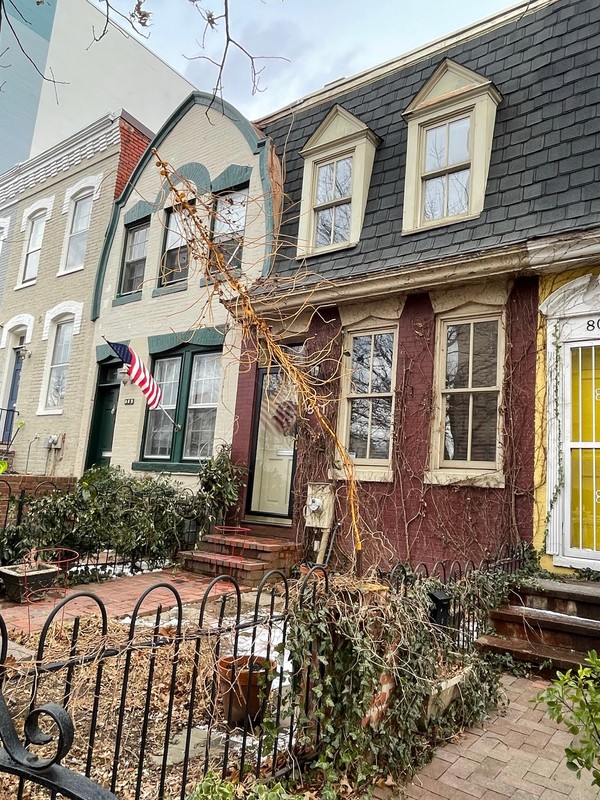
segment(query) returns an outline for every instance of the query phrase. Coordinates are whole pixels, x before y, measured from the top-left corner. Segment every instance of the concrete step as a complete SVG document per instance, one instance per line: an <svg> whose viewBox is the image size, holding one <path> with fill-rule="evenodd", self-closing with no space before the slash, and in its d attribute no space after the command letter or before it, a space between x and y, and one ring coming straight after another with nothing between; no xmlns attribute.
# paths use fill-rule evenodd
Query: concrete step
<svg viewBox="0 0 600 800"><path fill-rule="evenodd" d="M600 648L600 621L575 616L552 611L521 606L510 605L491 611L490 616L496 632L500 636L519 639L529 642L555 646L582 652Z"/></svg>
<svg viewBox="0 0 600 800"><path fill-rule="evenodd" d="M595 620L600 620L600 582L586 581L563 581L551 579L541 579L531 586L523 586L513 590L509 599L509 604L518 606L522 605L541 610L551 611L573 616Z"/></svg>
<svg viewBox="0 0 600 800"><path fill-rule="evenodd" d="M489 635L482 635L475 641L475 648L482 652L512 655L513 659L539 665L545 664L545 668L540 673L552 677L556 670L565 671L569 669L575 669L584 662L587 653L525 640L520 638Z"/></svg>

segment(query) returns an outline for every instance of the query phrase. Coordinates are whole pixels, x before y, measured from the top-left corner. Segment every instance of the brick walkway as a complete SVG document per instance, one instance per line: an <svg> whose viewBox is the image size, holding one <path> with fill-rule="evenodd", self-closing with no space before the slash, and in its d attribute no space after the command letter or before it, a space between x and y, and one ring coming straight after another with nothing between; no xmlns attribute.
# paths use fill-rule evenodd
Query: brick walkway
<svg viewBox="0 0 600 800"><path fill-rule="evenodd" d="M438 749L433 760L404 789L404 793L396 796L420 800L472 800L477 797L486 800L568 800L595 800L600 798L600 788L591 786L591 776L584 772L580 780L566 768L564 749L573 739L561 726L553 722L529 701L548 684L544 681L516 678L506 675L502 680L510 704L504 714L496 714L482 726L467 731L458 740ZM375 796L383 798L384 794L378 791Z"/></svg>
<svg viewBox="0 0 600 800"><path fill-rule="evenodd" d="M109 619L123 617L130 615L140 595L151 586L164 582L171 584L176 588L184 604L200 603L211 579L197 574L175 570L158 571L120 578L113 580L70 588L67 593L72 594L79 591L91 592L101 599L105 605ZM41 629L49 613L62 598L61 594L52 599L44 600L28 605L21 605L0 599L0 612L9 630L30 633ZM156 590L148 600L148 612L156 607L159 602L163 603L165 608L172 607L176 604L172 593L167 590ZM78 601L66 612L68 616L97 611L97 605L84 601ZM213 593L216 597L220 592L230 590L231 584L223 584Z"/></svg>

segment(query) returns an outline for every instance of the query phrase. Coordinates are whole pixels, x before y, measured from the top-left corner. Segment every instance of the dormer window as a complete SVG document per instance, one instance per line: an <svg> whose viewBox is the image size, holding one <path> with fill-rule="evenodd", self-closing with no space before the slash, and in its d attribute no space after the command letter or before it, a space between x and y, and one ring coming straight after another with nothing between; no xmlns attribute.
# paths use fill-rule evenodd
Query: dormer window
<svg viewBox="0 0 600 800"><path fill-rule="evenodd" d="M408 120L408 135L403 220L403 233L455 223L479 216L483 209L496 112L501 96L489 80L447 59L436 71L410 104L403 116Z"/></svg>
<svg viewBox="0 0 600 800"><path fill-rule="evenodd" d="M340 106L335 106L308 141L301 153L305 161L298 238L298 257L310 256L355 245L360 239L375 152L380 140L365 124Z"/></svg>
<svg viewBox="0 0 600 800"><path fill-rule="evenodd" d="M350 241L351 206L352 190L352 155L342 158L317 165L316 186L314 211L315 215L314 226L314 248L326 247Z"/></svg>

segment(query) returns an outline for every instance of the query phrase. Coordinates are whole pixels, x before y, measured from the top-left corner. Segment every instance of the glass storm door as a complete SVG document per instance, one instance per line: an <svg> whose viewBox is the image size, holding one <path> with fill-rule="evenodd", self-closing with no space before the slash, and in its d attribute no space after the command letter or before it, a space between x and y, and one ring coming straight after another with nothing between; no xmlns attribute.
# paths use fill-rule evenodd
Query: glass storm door
<svg viewBox="0 0 600 800"><path fill-rule="evenodd" d="M260 394L258 424L255 435L255 456L251 479L250 503L248 510L251 514L288 518L290 514L294 461L297 408L295 391L283 378L280 372L272 369L269 373L265 370L260 371L259 386Z"/></svg>
<svg viewBox="0 0 600 800"><path fill-rule="evenodd" d="M590 558L600 558L600 344L570 347L571 420L569 428L566 432L568 466L570 470L570 527L566 544L571 553Z"/></svg>

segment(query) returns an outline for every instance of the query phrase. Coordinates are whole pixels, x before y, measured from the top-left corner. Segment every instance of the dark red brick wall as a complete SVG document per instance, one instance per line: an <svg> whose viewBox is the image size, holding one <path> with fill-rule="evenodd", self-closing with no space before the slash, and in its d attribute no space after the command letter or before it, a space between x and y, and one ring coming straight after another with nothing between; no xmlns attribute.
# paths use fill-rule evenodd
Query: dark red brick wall
<svg viewBox="0 0 600 800"><path fill-rule="evenodd" d="M235 425L232 443L232 461L249 469L251 461L252 437L256 398L256 385L258 370L255 348L251 345L246 344L242 348L236 400ZM238 506L238 511L243 517L243 511L246 507L247 485L240 494Z"/></svg>
<svg viewBox="0 0 600 800"><path fill-rule="evenodd" d="M439 559L478 560L497 553L502 544L532 538L534 445L534 405L537 308L537 279L520 279L515 283L506 308L506 352L504 398L504 440L506 487L491 489L456 485L440 486L424 484L424 474L427 470L431 438L435 341L435 317L428 294L409 296L399 322L397 380L393 454L393 483L362 483L360 494L365 566L373 562L385 567L399 560L434 562ZM314 442L299 440L299 474L307 475L302 462L314 463L315 451ZM348 529L344 500L345 492L342 483L338 488L339 515ZM340 540L347 549L351 544L347 531L341 534Z"/></svg>
<svg viewBox="0 0 600 800"><path fill-rule="evenodd" d="M122 118L120 120L121 142L121 147L114 193L115 200L120 196L124 188L140 158L147 148L150 140L146 135L138 130Z"/></svg>
<svg viewBox="0 0 600 800"><path fill-rule="evenodd" d="M19 475L5 474L0 477L0 525L5 523L11 497L18 498L23 490L28 495L41 496L57 489L66 490L78 482L76 477L54 477L35 475ZM17 512L14 504L11 514Z"/></svg>

